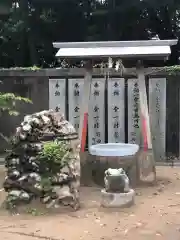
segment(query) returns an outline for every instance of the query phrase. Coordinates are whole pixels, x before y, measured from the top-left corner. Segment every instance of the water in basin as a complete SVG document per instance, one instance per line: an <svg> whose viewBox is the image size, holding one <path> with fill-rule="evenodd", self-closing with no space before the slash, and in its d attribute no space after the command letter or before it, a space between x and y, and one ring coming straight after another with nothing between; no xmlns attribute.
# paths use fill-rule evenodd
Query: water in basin
<svg viewBox="0 0 180 240"><path fill-rule="evenodd" d="M107 143L105 144L99 144L90 146L90 148L89 150L91 155L109 157L120 157L131 156L135 155L138 151L139 150L139 146L137 144L121 143Z"/></svg>

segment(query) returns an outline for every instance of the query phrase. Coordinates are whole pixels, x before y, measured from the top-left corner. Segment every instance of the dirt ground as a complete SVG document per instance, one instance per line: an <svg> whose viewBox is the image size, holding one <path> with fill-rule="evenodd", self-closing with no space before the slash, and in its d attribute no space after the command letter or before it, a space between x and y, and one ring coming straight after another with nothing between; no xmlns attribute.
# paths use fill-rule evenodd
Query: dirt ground
<svg viewBox="0 0 180 240"><path fill-rule="evenodd" d="M157 167L158 182L157 186L151 186L145 185L138 189L136 189L136 194L135 205L129 208L123 209L104 209L99 206L100 200L100 189L93 187L85 188L84 186L81 190L82 208L76 212L71 211L71 209L66 209L66 212L61 212L52 215L34 216L26 214L21 214L17 216L11 216L1 209L0 214L0 240L10 240L14 239L19 240L38 240L42 239L53 240L117 240L121 239L126 240L171 240L169 239L180 240L180 167ZM0 200L3 201L4 196L4 192L0 191ZM2 181L3 175L1 172L1 177L0 181Z"/></svg>

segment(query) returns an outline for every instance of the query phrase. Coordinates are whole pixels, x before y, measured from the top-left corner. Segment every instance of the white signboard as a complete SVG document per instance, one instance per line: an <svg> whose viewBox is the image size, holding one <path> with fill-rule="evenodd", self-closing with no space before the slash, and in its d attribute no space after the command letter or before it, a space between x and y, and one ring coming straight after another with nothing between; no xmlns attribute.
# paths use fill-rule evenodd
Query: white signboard
<svg viewBox="0 0 180 240"><path fill-rule="evenodd" d="M131 143L135 143L139 145L141 144L141 138L140 121L140 116L139 99L139 95L138 80L136 79L128 79L128 142Z"/></svg>
<svg viewBox="0 0 180 240"><path fill-rule="evenodd" d="M52 109L58 111L56 112L61 112L66 116L65 99L66 92L65 91L66 84L65 79L49 79L49 109Z"/></svg>
<svg viewBox="0 0 180 240"><path fill-rule="evenodd" d="M154 150L154 153L156 161L163 160L164 160L165 156L166 142L166 78L152 78L154 79L149 79L149 108L150 118L152 137L152 142Z"/></svg>
<svg viewBox="0 0 180 240"><path fill-rule="evenodd" d="M105 90L105 79L101 78L103 79L93 79L92 81L90 99L89 109L88 126L88 145L90 146L96 144L104 143L105 139L105 107L104 100L105 94L104 96Z"/></svg>
<svg viewBox="0 0 180 240"><path fill-rule="evenodd" d="M80 111L82 95L84 80L85 79L68 79L68 87L69 105L69 119L70 123L74 126L77 131L78 132L80 120Z"/></svg>
<svg viewBox="0 0 180 240"><path fill-rule="evenodd" d="M108 142L110 143L114 143L125 142L125 121L124 123L125 117L124 106L125 102L124 101L125 81L123 78L111 78L113 79L108 79Z"/></svg>

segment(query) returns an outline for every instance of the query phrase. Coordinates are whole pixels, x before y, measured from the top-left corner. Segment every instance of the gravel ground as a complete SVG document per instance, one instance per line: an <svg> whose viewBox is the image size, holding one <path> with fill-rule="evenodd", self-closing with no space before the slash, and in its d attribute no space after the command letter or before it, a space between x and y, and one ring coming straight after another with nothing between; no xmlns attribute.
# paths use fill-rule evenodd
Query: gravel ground
<svg viewBox="0 0 180 240"><path fill-rule="evenodd" d="M55 213L50 213L39 216L33 216L30 214L23 213L17 216L10 216L5 210L1 209L0 220L0 240L10 240L14 239L19 240L38 240L42 239L55 240L79 240L83 239L88 240L117 240L121 239L126 240L171 240L169 239L180 240L180 167L170 168L172 167L163 166L165 167L157 167L158 182L157 186L152 186L145 184L140 188L136 190L136 194L135 205L129 208L123 209L104 209L99 206L100 198L100 189L95 187L83 188L81 190L82 207L79 211L74 212L70 209L62 209ZM4 191L0 191L0 200L3 202L5 195ZM0 180L2 183L4 176L3 168L1 168L0 175Z"/></svg>

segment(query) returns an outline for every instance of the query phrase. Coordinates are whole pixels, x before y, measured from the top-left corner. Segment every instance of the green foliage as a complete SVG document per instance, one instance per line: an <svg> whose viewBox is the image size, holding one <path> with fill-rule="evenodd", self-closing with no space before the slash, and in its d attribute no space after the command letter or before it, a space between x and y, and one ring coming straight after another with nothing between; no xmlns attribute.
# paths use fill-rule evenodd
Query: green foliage
<svg viewBox="0 0 180 240"><path fill-rule="evenodd" d="M17 116L19 114L17 110L16 112L16 103L19 102L32 103L32 101L27 98L19 97L21 96L16 96L15 94L11 93L1 93L0 91L0 110L1 112L6 111L11 115L13 115Z"/></svg>
<svg viewBox="0 0 180 240"><path fill-rule="evenodd" d="M5 206L6 204L6 209L8 209L13 213L17 212L16 211L16 204L15 204L17 200L17 197L15 196L8 196L6 199Z"/></svg>
<svg viewBox="0 0 180 240"><path fill-rule="evenodd" d="M13 1L10 0L1 0L0 3L0 15L6 15L10 13L11 6L11 2Z"/></svg>
<svg viewBox="0 0 180 240"><path fill-rule="evenodd" d="M180 1L176 0L165 0L161 1L149 0L140 1L136 0L123 1L111 0L38 0L1 0L5 3L6 1L10 7L10 14L0 16L0 67L8 68L11 67L26 67L34 65L44 67L53 67L59 64L55 58L55 54L56 50L52 47L52 42L57 41L73 41L102 40L142 40L149 39L158 34L160 39L180 38ZM178 63L178 57L179 45L173 53L169 64L174 65Z"/></svg>
<svg viewBox="0 0 180 240"><path fill-rule="evenodd" d="M16 67L10 68L7 70L11 69L9 70L16 70L27 71L28 70L33 71L37 71L41 69L41 68L34 65L35 66L29 67Z"/></svg>
<svg viewBox="0 0 180 240"><path fill-rule="evenodd" d="M45 215L45 212L43 212L38 209L30 207L29 206L26 210L27 213L33 216L40 216Z"/></svg>
<svg viewBox="0 0 180 240"><path fill-rule="evenodd" d="M70 154L68 146L65 143L61 142L56 141L52 142L48 142L44 144L43 151L40 153L39 158L40 161L43 162L44 166L48 169L48 171L47 175L52 176L57 173L58 173L61 168L62 168L68 163Z"/></svg>
<svg viewBox="0 0 180 240"><path fill-rule="evenodd" d="M19 113L16 109L17 102L32 103L32 101L30 99L18 96L12 93L4 93L0 92L0 113L5 112L6 112L10 115L16 116L20 114ZM6 141L7 143L11 143L12 138L11 137L7 137L0 133L0 137Z"/></svg>
<svg viewBox="0 0 180 240"><path fill-rule="evenodd" d="M43 178L41 180L41 185L44 192L50 192L52 189L52 182L50 177L48 175L50 174L47 173L46 175L48 176L43 176Z"/></svg>
<svg viewBox="0 0 180 240"><path fill-rule="evenodd" d="M176 65L174 66L164 67L164 70L170 75L178 75L180 72L180 65Z"/></svg>

